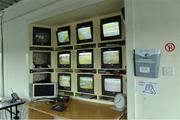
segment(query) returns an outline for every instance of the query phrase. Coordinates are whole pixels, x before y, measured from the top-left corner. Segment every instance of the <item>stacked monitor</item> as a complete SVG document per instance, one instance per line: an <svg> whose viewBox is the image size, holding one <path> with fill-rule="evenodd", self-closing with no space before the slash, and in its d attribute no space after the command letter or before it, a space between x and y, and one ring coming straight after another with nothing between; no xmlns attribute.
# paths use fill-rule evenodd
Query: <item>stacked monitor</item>
<svg viewBox="0 0 180 120"><path fill-rule="evenodd" d="M51 44L51 29L49 28L43 28L37 27L33 27L33 43L31 44L35 45L48 46L52 45Z"/></svg>
<svg viewBox="0 0 180 120"><path fill-rule="evenodd" d="M58 52L58 58L57 59L58 63L58 67L61 68L70 68L71 66L71 51L66 51L62 52Z"/></svg>
<svg viewBox="0 0 180 120"><path fill-rule="evenodd" d="M33 52L33 62L34 68L50 68L51 66L51 53L49 52Z"/></svg>
<svg viewBox="0 0 180 120"><path fill-rule="evenodd" d="M71 74L65 73L58 73L58 86L59 90L64 90L71 91Z"/></svg>
<svg viewBox="0 0 180 120"><path fill-rule="evenodd" d="M121 68L122 66L122 48L120 47L113 47L111 48L102 48L101 51L101 67L104 68Z"/></svg>
<svg viewBox="0 0 180 120"><path fill-rule="evenodd" d="M122 77L118 76L110 75L102 75L102 80L101 78L102 82L102 94L104 95L113 96L117 94L117 93L121 93L123 92L123 88Z"/></svg>
<svg viewBox="0 0 180 120"><path fill-rule="evenodd" d="M100 23L101 22L100 26L101 28L101 40L107 40L120 39L122 34L121 31L121 21L120 16L112 16L114 17L104 18L106 19L101 19Z"/></svg>
<svg viewBox="0 0 180 120"><path fill-rule="evenodd" d="M77 83L78 88L78 92L90 93L93 94L94 92L94 76L91 74L78 74L77 77L77 81L78 85Z"/></svg>
<svg viewBox="0 0 180 120"><path fill-rule="evenodd" d="M33 83L50 83L51 81L51 73L40 73L36 74L33 74Z"/></svg>
<svg viewBox="0 0 180 120"><path fill-rule="evenodd" d="M104 41L112 40L121 39L122 34L121 25L121 16L114 16L112 17L101 19L100 23L101 31L101 40ZM104 48L101 48L101 67L106 69L107 68L122 68L122 48L120 47L108 47ZM118 93L122 93L123 91L123 89L122 76L108 75L102 75L101 83L102 87L102 94L104 95L113 96Z"/></svg>
<svg viewBox="0 0 180 120"><path fill-rule="evenodd" d="M89 22L77 24L76 30L77 38L77 43L83 43L92 42L93 40L93 25L92 21Z"/></svg>
<svg viewBox="0 0 180 120"><path fill-rule="evenodd" d="M93 54L93 49L85 49L83 50L77 50L77 68L93 68L94 66L93 57L94 59Z"/></svg>
<svg viewBox="0 0 180 120"><path fill-rule="evenodd" d="M57 45L69 45L71 43L70 36L70 26L68 26L59 28L58 29L57 33L56 31L57 41Z"/></svg>

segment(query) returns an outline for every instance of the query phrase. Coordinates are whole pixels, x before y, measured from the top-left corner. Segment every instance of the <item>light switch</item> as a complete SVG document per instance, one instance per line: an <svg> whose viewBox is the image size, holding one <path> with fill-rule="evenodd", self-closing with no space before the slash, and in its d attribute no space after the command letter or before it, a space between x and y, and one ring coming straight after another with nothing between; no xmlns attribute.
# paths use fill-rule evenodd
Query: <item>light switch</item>
<svg viewBox="0 0 180 120"><path fill-rule="evenodd" d="M162 75L165 76L173 76L174 74L174 68L169 66L164 66L166 67L162 67Z"/></svg>

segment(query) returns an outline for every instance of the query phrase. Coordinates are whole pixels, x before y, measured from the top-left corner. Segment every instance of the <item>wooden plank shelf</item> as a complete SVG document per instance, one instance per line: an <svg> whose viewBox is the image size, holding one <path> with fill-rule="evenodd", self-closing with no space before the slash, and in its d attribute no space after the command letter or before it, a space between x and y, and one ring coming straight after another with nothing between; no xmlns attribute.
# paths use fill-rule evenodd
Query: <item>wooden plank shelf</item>
<svg viewBox="0 0 180 120"><path fill-rule="evenodd" d="M112 41L100 43L98 43L98 47L118 47L126 45L125 44L125 40L121 41L113 41L112 43Z"/></svg>
<svg viewBox="0 0 180 120"><path fill-rule="evenodd" d="M42 69L30 69L30 73L42 72L46 72L44 73L49 72L54 72L54 69L50 68L46 68Z"/></svg>
<svg viewBox="0 0 180 120"><path fill-rule="evenodd" d="M73 71L73 69L69 68L56 68L55 71L58 72L63 72L72 73Z"/></svg>
<svg viewBox="0 0 180 120"><path fill-rule="evenodd" d="M101 74L108 74L121 75L126 75L126 69L98 69L98 73Z"/></svg>
<svg viewBox="0 0 180 120"><path fill-rule="evenodd" d="M96 48L96 43L87 43L85 44L78 44L74 46L74 49L85 49Z"/></svg>
<svg viewBox="0 0 180 120"><path fill-rule="evenodd" d="M75 73L96 73L97 72L96 69L84 68L85 69L81 68L79 69L75 69Z"/></svg>

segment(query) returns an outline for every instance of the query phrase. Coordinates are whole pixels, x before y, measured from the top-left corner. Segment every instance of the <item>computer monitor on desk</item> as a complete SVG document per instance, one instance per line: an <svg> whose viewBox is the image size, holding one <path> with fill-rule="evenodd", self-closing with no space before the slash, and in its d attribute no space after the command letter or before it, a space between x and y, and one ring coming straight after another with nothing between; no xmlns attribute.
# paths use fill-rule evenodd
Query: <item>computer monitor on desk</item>
<svg viewBox="0 0 180 120"><path fill-rule="evenodd" d="M57 83L34 83L33 86L33 91L32 98L33 100L40 99L46 99L57 98L57 92L58 94L57 90L58 92Z"/></svg>

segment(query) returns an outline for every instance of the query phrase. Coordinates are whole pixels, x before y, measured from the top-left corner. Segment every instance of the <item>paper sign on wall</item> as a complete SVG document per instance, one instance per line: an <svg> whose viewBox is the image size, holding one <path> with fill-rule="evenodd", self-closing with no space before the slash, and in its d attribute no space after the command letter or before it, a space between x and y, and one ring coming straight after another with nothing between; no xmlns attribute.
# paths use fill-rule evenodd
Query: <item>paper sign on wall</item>
<svg viewBox="0 0 180 120"><path fill-rule="evenodd" d="M149 82L139 81L137 84L137 90L138 90L140 94L147 95L156 95L158 91L158 83L154 82Z"/></svg>
<svg viewBox="0 0 180 120"><path fill-rule="evenodd" d="M134 52L134 62L135 66L134 70L135 72L135 76L145 77L156 78L158 77L159 66L160 60L160 49L135 49Z"/></svg>

